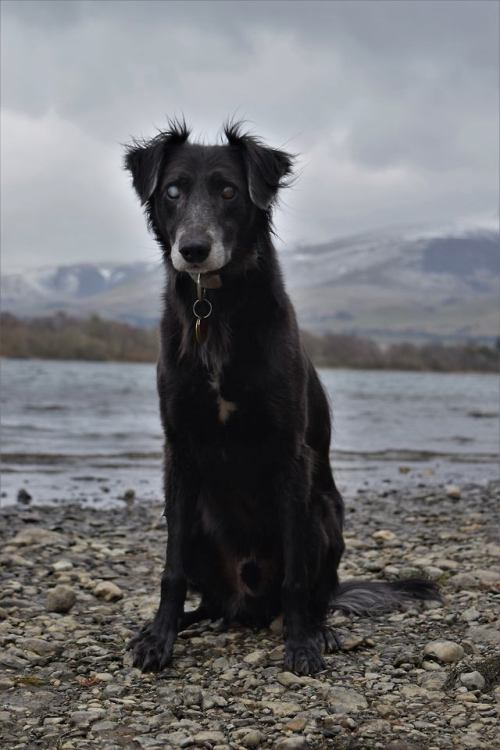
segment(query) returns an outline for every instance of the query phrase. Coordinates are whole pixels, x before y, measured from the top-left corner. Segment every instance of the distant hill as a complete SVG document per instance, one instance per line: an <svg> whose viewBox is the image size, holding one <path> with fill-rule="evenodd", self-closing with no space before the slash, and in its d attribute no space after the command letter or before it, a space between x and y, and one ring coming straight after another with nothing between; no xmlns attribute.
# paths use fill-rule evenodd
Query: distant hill
<svg viewBox="0 0 500 750"><path fill-rule="evenodd" d="M318 245L301 246L280 252L287 285L297 310L301 327L317 333L330 331L371 337L381 341L402 340L424 341L428 340L459 341L471 339L493 342L499 333L499 311L500 245L498 232L481 230L464 233L430 233L396 230L388 230L346 237ZM60 310L79 316L96 313L105 317L144 326L154 324L159 317L164 271L159 263L107 264L78 264L40 269L20 274L4 274L1 281L2 310L21 316L45 315Z"/></svg>

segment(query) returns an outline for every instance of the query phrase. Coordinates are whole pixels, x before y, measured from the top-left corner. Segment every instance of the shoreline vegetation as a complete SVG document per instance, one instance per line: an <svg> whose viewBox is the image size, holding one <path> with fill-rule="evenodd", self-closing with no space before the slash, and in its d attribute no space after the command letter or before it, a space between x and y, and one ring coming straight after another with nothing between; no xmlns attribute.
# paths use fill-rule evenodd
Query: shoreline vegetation
<svg viewBox="0 0 500 750"><path fill-rule="evenodd" d="M148 329L122 322L104 319L95 314L83 320L60 312L50 316L27 319L18 318L6 311L0 315L1 330L0 356L7 358L37 358L41 359L107 361L148 363L157 361L158 333L156 328ZM349 334L326 333L320 336L303 330L302 335L305 346L315 365L321 367L446 372L475 372L494 373L499 371L500 338L494 347L476 343L447 345L437 342L418 344L401 342L383 346L371 339Z"/></svg>

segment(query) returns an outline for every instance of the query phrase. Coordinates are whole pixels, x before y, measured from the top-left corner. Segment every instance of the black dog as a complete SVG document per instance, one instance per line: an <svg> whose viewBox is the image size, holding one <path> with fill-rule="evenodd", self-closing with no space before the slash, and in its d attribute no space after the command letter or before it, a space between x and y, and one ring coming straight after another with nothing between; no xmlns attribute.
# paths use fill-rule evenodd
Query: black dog
<svg viewBox="0 0 500 750"><path fill-rule="evenodd" d="M269 148L234 124L225 127L226 144L211 146L189 143L185 124L176 122L149 142L136 142L128 148L125 162L146 212L148 222L163 252L167 273L158 375L159 400L165 436L165 485L168 540L165 572L162 577L160 606L155 617L129 644L134 654L134 665L146 671L159 671L169 663L178 631L201 619L219 619L264 627L281 612L284 616L285 668L305 675L323 669L323 654L338 647L336 636L324 623L330 609L362 612L395 608L406 598L434 598L437 590L426 581L414 580L395 583L353 582L339 584L337 570L343 551L343 502L334 482L329 461L330 418L327 400L315 370L301 346L295 315L284 287L272 239L271 210L278 192L292 172L292 158L282 151ZM183 613L187 587L202 594L198 610Z"/></svg>

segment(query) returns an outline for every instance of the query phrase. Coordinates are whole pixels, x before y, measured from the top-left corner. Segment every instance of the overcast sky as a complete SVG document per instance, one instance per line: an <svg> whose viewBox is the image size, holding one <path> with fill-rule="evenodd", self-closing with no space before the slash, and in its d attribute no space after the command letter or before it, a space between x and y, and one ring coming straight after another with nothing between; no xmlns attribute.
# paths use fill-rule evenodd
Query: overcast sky
<svg viewBox="0 0 500 750"><path fill-rule="evenodd" d="M283 244L327 240L336 236L400 224L492 223L498 211L498 3L445 1L247 2L197 2L129 1L2 0L2 258L4 271L71 262L156 260L159 256L122 167L122 144L132 136L149 136L166 124L166 117L183 113L197 136L212 140L229 114L249 120L249 127L271 143L299 154L300 179L284 197L276 221Z"/></svg>

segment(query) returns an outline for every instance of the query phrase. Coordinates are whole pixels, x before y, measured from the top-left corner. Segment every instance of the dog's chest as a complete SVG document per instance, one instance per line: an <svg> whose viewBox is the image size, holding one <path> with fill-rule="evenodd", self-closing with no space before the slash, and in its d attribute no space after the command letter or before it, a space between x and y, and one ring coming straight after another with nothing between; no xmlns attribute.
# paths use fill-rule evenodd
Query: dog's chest
<svg viewBox="0 0 500 750"><path fill-rule="evenodd" d="M238 409L238 403L234 400L230 400L222 395L221 382L221 373L218 371L214 371L209 379L209 384L212 398L215 399L216 413L216 418L221 425L226 425L231 418L231 417Z"/></svg>

